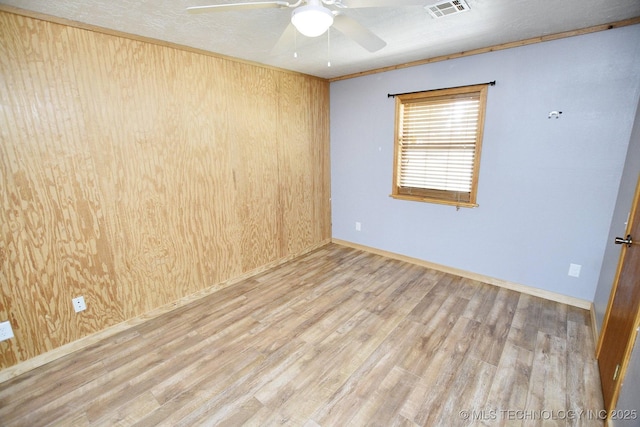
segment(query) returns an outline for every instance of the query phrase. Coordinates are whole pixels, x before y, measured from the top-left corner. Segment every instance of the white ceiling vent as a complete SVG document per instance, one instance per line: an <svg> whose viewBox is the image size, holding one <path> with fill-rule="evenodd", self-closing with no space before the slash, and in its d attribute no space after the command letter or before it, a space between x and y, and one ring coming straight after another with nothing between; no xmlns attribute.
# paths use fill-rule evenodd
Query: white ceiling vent
<svg viewBox="0 0 640 427"><path fill-rule="evenodd" d="M434 5L424 7L429 12L432 17L437 18L441 18L450 15L463 12L470 10L469 6L467 4L464 0L452 0L440 2Z"/></svg>

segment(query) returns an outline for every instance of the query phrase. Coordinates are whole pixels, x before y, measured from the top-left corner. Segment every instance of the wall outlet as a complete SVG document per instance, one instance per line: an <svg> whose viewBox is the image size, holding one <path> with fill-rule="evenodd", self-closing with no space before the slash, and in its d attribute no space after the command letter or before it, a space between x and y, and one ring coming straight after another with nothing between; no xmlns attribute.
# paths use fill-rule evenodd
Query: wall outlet
<svg viewBox="0 0 640 427"><path fill-rule="evenodd" d="M361 231L361 223L359 222L355 222L355 230L357 231Z"/></svg>
<svg viewBox="0 0 640 427"><path fill-rule="evenodd" d="M571 263L569 268L568 275L572 277L580 277L581 265Z"/></svg>
<svg viewBox="0 0 640 427"><path fill-rule="evenodd" d="M0 323L0 341L4 341L14 337L14 336L11 325L9 321L5 321L5 322Z"/></svg>
<svg viewBox="0 0 640 427"><path fill-rule="evenodd" d="M72 302L75 312L80 312L86 310L86 306L85 301L83 296L80 296L73 299Z"/></svg>

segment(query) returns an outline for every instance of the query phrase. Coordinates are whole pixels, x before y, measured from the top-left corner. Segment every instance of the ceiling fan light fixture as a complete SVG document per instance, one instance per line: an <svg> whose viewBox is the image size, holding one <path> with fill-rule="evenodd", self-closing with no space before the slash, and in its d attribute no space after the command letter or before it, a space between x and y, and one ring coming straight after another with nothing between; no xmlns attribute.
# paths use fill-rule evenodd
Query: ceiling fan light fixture
<svg viewBox="0 0 640 427"><path fill-rule="evenodd" d="M317 37L325 33L329 27L333 24L334 17L331 11L327 8L321 5L315 4L306 4L308 5L298 7L292 11L291 22L300 33L308 37Z"/></svg>

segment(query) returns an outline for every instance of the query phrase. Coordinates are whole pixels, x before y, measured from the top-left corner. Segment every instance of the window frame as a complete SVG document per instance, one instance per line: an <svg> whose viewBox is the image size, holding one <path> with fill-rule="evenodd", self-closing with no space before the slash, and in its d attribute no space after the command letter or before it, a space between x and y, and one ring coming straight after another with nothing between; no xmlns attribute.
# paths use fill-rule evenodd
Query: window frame
<svg viewBox="0 0 640 427"><path fill-rule="evenodd" d="M477 197L478 183L486 107L486 102L489 84L480 84L446 89L440 89L396 95L395 114L393 183L391 197L398 199L450 205L458 207L477 207ZM478 114L471 182L470 192L459 192L448 190L429 189L417 187L399 187L402 157L402 146L401 141L403 105L420 102L426 100L432 100L436 98L453 100L462 96L479 94ZM459 200L460 194L468 195L468 200Z"/></svg>

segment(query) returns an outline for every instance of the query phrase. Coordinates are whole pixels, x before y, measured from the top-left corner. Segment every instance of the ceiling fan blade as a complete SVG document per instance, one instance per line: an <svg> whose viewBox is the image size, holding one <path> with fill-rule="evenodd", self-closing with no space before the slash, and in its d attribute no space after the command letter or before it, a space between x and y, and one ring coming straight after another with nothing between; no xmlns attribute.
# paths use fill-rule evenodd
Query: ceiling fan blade
<svg viewBox="0 0 640 427"><path fill-rule="evenodd" d="M200 6L187 7L187 11L194 14L196 13L217 12L242 10L247 9L276 8L291 7L290 3L286 1L266 1L264 2L253 2L235 3Z"/></svg>
<svg viewBox="0 0 640 427"><path fill-rule="evenodd" d="M386 42L380 38L368 29L349 16L339 13L334 16L333 27L348 37L352 39L369 51L374 52L379 50L386 46Z"/></svg>
<svg viewBox="0 0 640 427"><path fill-rule="evenodd" d="M392 7L415 6L425 6L423 5L434 3L434 1L420 0L341 0L340 3L343 7L352 8L362 8L385 7Z"/></svg>
<svg viewBox="0 0 640 427"><path fill-rule="evenodd" d="M270 53L273 56L275 56L289 52L295 53L295 43L296 31L295 27L291 24L289 24L284 31L274 46Z"/></svg>

